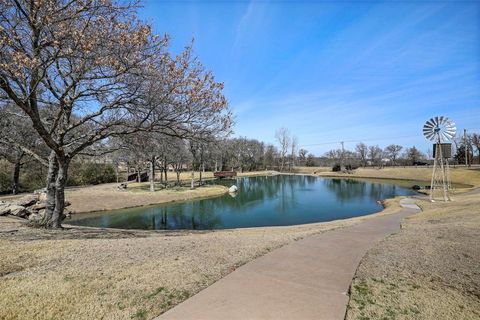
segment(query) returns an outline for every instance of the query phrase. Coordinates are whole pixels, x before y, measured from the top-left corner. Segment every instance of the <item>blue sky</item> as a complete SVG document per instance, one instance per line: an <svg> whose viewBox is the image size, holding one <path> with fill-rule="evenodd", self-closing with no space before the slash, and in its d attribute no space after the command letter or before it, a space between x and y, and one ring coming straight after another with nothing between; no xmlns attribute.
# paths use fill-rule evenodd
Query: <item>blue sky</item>
<svg viewBox="0 0 480 320"><path fill-rule="evenodd" d="M456 122L459 129L468 128L480 133L480 1L391 1L387 2L365 1L173 1L147 0L140 12L140 16L153 24L155 32L170 34L172 51L177 52L195 38L194 50L205 66L213 71L218 81L225 82L225 93L235 115L235 136L245 136L273 143L275 130L283 125L297 136L301 145L318 156L340 146L339 141L346 141L346 148L353 149L357 141L383 146L392 143L408 146L415 145L426 152L430 145L423 137L421 131L424 122L434 115L447 115Z"/></svg>

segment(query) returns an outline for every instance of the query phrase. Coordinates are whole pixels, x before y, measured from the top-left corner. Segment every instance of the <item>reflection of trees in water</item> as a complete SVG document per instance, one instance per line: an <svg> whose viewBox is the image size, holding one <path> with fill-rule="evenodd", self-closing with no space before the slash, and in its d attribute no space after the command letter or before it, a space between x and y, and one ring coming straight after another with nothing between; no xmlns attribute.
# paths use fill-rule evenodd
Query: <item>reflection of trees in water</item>
<svg viewBox="0 0 480 320"><path fill-rule="evenodd" d="M155 225L155 229L213 229L221 226L221 220L219 216L215 214L215 210L213 205L207 201L203 200L204 201L198 201L182 204L170 206L162 206L156 216L160 216L160 220Z"/></svg>
<svg viewBox="0 0 480 320"><path fill-rule="evenodd" d="M256 177L220 180L220 183L228 187L234 184L238 186L239 192L235 197L226 196L161 207L163 211L161 215L155 215L163 217L161 220L155 219L155 229L211 229L221 227L221 213L234 208L233 212L243 212L248 211L249 207L253 207L265 201L279 198L279 212L283 213L294 208L297 192L301 189L316 182L316 177L296 176L267 176L265 177Z"/></svg>
<svg viewBox="0 0 480 320"><path fill-rule="evenodd" d="M239 192L235 198L228 195L203 200L159 206L150 208L141 208L125 210L110 214L105 214L101 216L86 218L84 223L76 223L78 224L119 228L156 229L213 229L223 227L230 215L234 214L241 219L243 214L254 212L258 207L263 211L262 206L279 214L294 213L299 209L299 205L307 205L311 203L300 203L301 199L305 201L312 201L311 205L318 204L315 193L305 197L305 191L314 191L319 193L323 190L325 194L317 196L326 197L331 197L340 203L384 199L400 193L402 188L392 185L349 179L324 179L308 176L280 176L274 176L241 178L221 181L225 186L237 185ZM222 222L224 215L226 220Z"/></svg>
<svg viewBox="0 0 480 320"><path fill-rule="evenodd" d="M367 197L374 200L380 200L391 197L397 194L397 186L392 184L384 184L361 181L353 179L325 179L324 184L329 190L333 192L338 202L343 203L357 199L364 199Z"/></svg>

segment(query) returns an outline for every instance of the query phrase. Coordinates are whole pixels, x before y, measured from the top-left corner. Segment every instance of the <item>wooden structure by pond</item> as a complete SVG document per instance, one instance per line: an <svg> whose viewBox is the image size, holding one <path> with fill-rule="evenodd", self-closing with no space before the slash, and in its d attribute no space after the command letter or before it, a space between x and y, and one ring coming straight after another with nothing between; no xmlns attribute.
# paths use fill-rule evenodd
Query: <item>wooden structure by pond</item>
<svg viewBox="0 0 480 320"><path fill-rule="evenodd" d="M237 172L235 171L216 171L218 172L214 172L214 177L218 178L233 177L237 176Z"/></svg>

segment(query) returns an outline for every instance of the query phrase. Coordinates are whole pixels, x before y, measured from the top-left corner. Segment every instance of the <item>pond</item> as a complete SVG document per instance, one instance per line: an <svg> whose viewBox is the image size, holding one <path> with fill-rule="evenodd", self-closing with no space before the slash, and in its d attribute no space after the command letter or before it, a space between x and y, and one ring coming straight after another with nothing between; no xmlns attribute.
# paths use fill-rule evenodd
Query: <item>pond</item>
<svg viewBox="0 0 480 320"><path fill-rule="evenodd" d="M413 183L371 180L326 178L297 175L278 175L221 180L214 183L228 186L237 185L239 192L235 195L227 194L213 198L151 206L74 215L69 224L108 228L169 230L174 229L217 229L293 225L328 221L365 215L380 211L383 207L376 201L402 195L412 195L417 193L410 188Z"/></svg>

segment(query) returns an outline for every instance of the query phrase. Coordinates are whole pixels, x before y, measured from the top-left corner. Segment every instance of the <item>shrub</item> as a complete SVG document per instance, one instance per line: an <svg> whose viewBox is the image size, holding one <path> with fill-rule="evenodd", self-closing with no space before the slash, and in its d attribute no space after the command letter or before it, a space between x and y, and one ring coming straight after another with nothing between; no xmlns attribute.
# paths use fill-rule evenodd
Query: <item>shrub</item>
<svg viewBox="0 0 480 320"><path fill-rule="evenodd" d="M109 164L89 163L72 163L70 174L66 183L70 186L79 185L92 185L112 182L116 181L115 169L113 165Z"/></svg>
<svg viewBox="0 0 480 320"><path fill-rule="evenodd" d="M11 178L7 173L2 170L1 172L0 170L0 194L10 193L12 189L11 183Z"/></svg>
<svg viewBox="0 0 480 320"><path fill-rule="evenodd" d="M352 171L350 170L354 170L358 168L358 166L350 164L346 164L348 165L345 165L345 170ZM332 171L335 172L340 172L341 170L341 166L340 164L336 164L332 167Z"/></svg>

